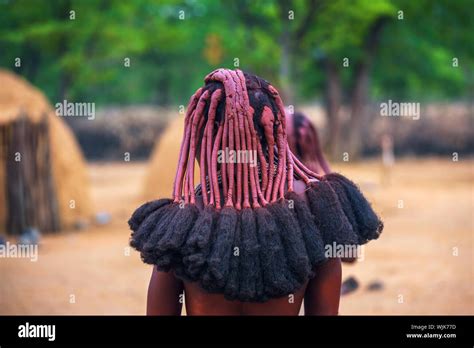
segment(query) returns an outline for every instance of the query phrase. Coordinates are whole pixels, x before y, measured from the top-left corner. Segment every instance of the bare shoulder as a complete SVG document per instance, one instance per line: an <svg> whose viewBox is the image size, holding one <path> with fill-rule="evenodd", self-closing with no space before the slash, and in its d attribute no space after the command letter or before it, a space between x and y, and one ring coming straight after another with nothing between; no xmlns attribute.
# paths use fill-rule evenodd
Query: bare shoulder
<svg viewBox="0 0 474 348"><path fill-rule="evenodd" d="M305 192L307 188L306 184L303 181L299 180L295 180L294 183L294 192L306 200L306 197Z"/></svg>
<svg viewBox="0 0 474 348"><path fill-rule="evenodd" d="M304 296L306 284L294 293L282 297L269 299L264 302L243 302L236 300L227 300L222 294L210 293L201 288L197 283L189 282L185 282L186 306L187 315L280 315L287 315L294 316L298 315Z"/></svg>
<svg viewBox="0 0 474 348"><path fill-rule="evenodd" d="M315 273L315 277L310 280L306 289L305 298L305 311L306 315L338 315L340 295L342 271L341 262L340 258L332 258L314 268Z"/></svg>

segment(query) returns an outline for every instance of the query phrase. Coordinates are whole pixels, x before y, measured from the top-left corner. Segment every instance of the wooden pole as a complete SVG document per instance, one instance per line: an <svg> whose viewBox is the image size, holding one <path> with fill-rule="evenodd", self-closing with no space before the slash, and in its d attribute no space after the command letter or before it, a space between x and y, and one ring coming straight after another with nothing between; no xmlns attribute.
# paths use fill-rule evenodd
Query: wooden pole
<svg viewBox="0 0 474 348"><path fill-rule="evenodd" d="M22 115L11 123L5 125L2 133L5 134L5 153L6 157L4 162L6 173L6 190L7 220L6 225L7 233L16 235L20 234L27 228L32 227L37 228L42 232L54 232L60 230L60 219L57 199L52 172L51 153L49 137L49 124L46 114L39 123L32 123L26 116Z"/></svg>

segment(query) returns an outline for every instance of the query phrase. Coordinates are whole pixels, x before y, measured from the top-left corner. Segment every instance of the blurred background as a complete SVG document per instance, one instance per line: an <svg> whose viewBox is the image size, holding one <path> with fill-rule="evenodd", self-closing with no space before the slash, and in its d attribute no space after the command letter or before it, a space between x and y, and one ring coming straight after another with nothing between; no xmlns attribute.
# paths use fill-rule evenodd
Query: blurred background
<svg viewBox="0 0 474 348"><path fill-rule="evenodd" d="M344 278L352 277L358 285L341 300L340 314L473 314L474 164L474 22L471 15L474 1L422 0L308 0L150 1L0 0L0 252L0 314L144 314L147 284L151 271L128 246L129 230L126 222L136 206L144 201L170 195L180 142L183 116L188 100L209 72L220 67L241 69L265 78L278 88L289 111L302 111L318 128L324 151L333 168L358 182L384 220L386 228L380 239L366 246L363 260L343 267ZM13 245L38 245L37 261L5 253ZM385 106L411 102L420 109L400 116L392 109L391 117L382 111ZM59 105L86 106L72 116L58 115Z"/></svg>

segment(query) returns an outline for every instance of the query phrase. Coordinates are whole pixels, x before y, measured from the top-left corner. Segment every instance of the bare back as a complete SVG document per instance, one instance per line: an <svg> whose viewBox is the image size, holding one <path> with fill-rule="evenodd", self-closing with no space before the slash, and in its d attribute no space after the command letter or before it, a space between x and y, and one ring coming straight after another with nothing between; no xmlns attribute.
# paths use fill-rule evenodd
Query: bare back
<svg viewBox="0 0 474 348"><path fill-rule="evenodd" d="M338 315L341 280L341 264L339 259L329 259L328 261L314 268L315 277L306 282L302 287L293 294L278 298L271 299L263 303L234 301L226 300L223 294L213 294L206 291L194 282L183 282L175 277L172 272L162 272L154 268L149 287L147 310L147 315L181 315L182 297L183 290L185 295L186 311L187 315L286 315L295 316L299 314L303 299L305 300L305 315ZM294 191L303 196L305 185L301 182L295 181Z"/></svg>
<svg viewBox="0 0 474 348"><path fill-rule="evenodd" d="M226 300L222 294L211 294L200 288L198 284L194 283L184 283L184 287L186 296L186 311L188 315L288 315L293 316L298 315L304 296L306 288L306 284L294 294L275 299L271 299L262 303L256 303Z"/></svg>

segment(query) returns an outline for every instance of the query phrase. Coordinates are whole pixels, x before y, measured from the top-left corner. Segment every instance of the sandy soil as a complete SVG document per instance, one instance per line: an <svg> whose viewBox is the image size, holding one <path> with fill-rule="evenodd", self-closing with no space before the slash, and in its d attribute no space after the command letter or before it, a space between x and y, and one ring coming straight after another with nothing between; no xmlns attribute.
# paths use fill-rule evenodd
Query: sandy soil
<svg viewBox="0 0 474 348"><path fill-rule="evenodd" d="M381 214L385 223L385 230L380 240L370 243L364 250L364 260L344 267L344 277L354 275L361 286L354 292L341 298L340 314L474 314L473 256L474 222L473 218L474 160L454 162L448 160L430 159L426 160L412 159L398 162L391 172L391 183L382 185L380 179L380 168L377 162L340 165L335 168L358 182ZM138 254L128 248L129 231L126 222L131 212L141 201L142 185L147 169L145 164L91 164L89 168L96 211L105 211L111 214L111 222L104 226L92 225L84 231L66 231L61 234L42 237L37 263L26 259L0 258L0 314L143 314L145 309L146 290L151 268L141 263ZM382 288L373 292L367 288L372 281L382 282Z"/></svg>

